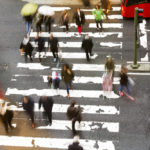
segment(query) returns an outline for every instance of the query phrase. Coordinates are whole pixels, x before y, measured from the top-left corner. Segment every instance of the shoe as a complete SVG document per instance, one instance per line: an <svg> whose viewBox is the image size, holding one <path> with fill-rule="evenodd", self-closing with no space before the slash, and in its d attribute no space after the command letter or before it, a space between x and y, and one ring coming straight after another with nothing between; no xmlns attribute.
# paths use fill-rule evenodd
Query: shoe
<svg viewBox="0 0 150 150"><path fill-rule="evenodd" d="M121 91L119 91L120 96L124 96L123 92Z"/></svg>

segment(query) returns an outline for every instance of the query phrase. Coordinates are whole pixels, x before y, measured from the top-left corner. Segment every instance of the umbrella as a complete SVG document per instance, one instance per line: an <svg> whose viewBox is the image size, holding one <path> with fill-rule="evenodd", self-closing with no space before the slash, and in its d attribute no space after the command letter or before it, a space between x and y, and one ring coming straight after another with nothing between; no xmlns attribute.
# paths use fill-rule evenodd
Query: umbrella
<svg viewBox="0 0 150 150"><path fill-rule="evenodd" d="M21 15L24 16L29 16L36 13L38 7L39 6L33 3L28 3L26 4L25 4L21 10Z"/></svg>
<svg viewBox="0 0 150 150"><path fill-rule="evenodd" d="M45 16L53 16L55 13L50 6L41 6L40 8L39 6L38 13Z"/></svg>

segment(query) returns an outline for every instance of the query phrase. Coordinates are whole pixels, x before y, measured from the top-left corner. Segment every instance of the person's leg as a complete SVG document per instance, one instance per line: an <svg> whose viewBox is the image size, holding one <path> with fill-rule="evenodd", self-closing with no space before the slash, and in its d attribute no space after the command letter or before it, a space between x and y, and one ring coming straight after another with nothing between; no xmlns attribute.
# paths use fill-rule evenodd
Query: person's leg
<svg viewBox="0 0 150 150"><path fill-rule="evenodd" d="M78 26L78 33L81 34L81 26Z"/></svg>
<svg viewBox="0 0 150 150"><path fill-rule="evenodd" d="M72 120L72 132L75 134L76 133L75 126L76 119L74 117Z"/></svg>
<svg viewBox="0 0 150 150"><path fill-rule="evenodd" d="M27 53L25 51L24 58L25 58L25 62L27 62Z"/></svg>
<svg viewBox="0 0 150 150"><path fill-rule="evenodd" d="M103 29L102 22L102 20L99 21L101 28L102 29Z"/></svg>
<svg viewBox="0 0 150 150"><path fill-rule="evenodd" d="M8 122L6 114L3 116L2 117L2 121L5 128L5 130L8 134Z"/></svg>
<svg viewBox="0 0 150 150"><path fill-rule="evenodd" d="M98 21L96 19L96 24L98 30L99 28Z"/></svg>
<svg viewBox="0 0 150 150"><path fill-rule="evenodd" d="M30 22L26 21L26 31L27 35L29 31L29 23Z"/></svg>
<svg viewBox="0 0 150 150"><path fill-rule="evenodd" d="M67 82L66 84L67 96L69 98L70 98L69 91L69 84Z"/></svg>
<svg viewBox="0 0 150 150"><path fill-rule="evenodd" d="M130 85L128 84L126 85L127 93L130 95L131 94L130 89Z"/></svg>
<svg viewBox="0 0 150 150"><path fill-rule="evenodd" d="M7 110L7 115L8 113L7 117L8 119L8 123L11 129L13 128L12 124L11 124L13 117L14 113L13 115L13 111Z"/></svg>
<svg viewBox="0 0 150 150"><path fill-rule="evenodd" d="M86 57L87 61L91 60L89 59L89 55L87 51L86 53Z"/></svg>
<svg viewBox="0 0 150 150"><path fill-rule="evenodd" d="M50 125L52 124L52 112L50 111L48 112L46 112Z"/></svg>
<svg viewBox="0 0 150 150"><path fill-rule="evenodd" d="M32 123L32 127L34 128L35 127L34 118L34 112L32 111L33 112L29 112L29 115L31 119Z"/></svg>

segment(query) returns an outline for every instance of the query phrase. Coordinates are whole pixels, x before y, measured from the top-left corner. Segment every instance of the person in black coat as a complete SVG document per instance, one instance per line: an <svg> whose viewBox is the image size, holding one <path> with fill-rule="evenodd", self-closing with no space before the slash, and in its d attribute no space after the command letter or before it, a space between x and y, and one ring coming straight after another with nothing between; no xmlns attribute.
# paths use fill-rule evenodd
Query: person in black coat
<svg viewBox="0 0 150 150"><path fill-rule="evenodd" d="M83 147L79 145L79 136L77 134L75 137L74 135L73 143L68 146L68 150L83 150Z"/></svg>
<svg viewBox="0 0 150 150"><path fill-rule="evenodd" d="M78 7L75 13L74 12L73 21L75 18L76 23L78 27L78 33L81 34L81 27L84 25L85 21L85 16L83 12L79 10L81 9L79 8Z"/></svg>
<svg viewBox="0 0 150 150"><path fill-rule="evenodd" d="M50 49L52 53L54 58L54 61L55 63L58 58L58 45L59 47L58 43L58 39L55 37L53 37L53 34L50 34L50 36L48 40L48 45L49 51Z"/></svg>
<svg viewBox="0 0 150 150"><path fill-rule="evenodd" d="M40 53L41 52L44 50L44 46L45 42L43 37L39 36L39 35L38 33L35 39L35 41L38 45L37 51L39 52L39 62L41 62Z"/></svg>
<svg viewBox="0 0 150 150"><path fill-rule="evenodd" d="M40 110L42 104L45 112L45 113L48 117L50 125L52 124L52 112L53 102L54 104L52 97L42 96L41 98L40 96L39 103L39 108Z"/></svg>
<svg viewBox="0 0 150 150"><path fill-rule="evenodd" d="M89 53L91 57L92 56L92 52L93 44L91 37L90 39L88 35L85 35L85 38L82 42L82 47L81 45L82 49L84 49L86 54L86 58L88 62L90 60Z"/></svg>
<svg viewBox="0 0 150 150"><path fill-rule="evenodd" d="M74 101L75 100L71 101L71 103L67 110L67 116L69 120L72 120L72 128L73 134L76 134L75 126L75 122L78 121L80 123L82 119L82 118L81 114L82 110L80 106L76 107L75 106L76 102Z"/></svg>
<svg viewBox="0 0 150 150"><path fill-rule="evenodd" d="M31 118L32 124L33 129L35 127L34 118L34 101L31 97L25 96L24 95L23 103L22 104L23 108L29 116Z"/></svg>
<svg viewBox="0 0 150 150"><path fill-rule="evenodd" d="M32 59L32 52L34 48L33 47L31 43L29 42L28 42L24 49L25 55L25 62L27 62L27 56L31 57L30 58L30 61L34 61Z"/></svg>

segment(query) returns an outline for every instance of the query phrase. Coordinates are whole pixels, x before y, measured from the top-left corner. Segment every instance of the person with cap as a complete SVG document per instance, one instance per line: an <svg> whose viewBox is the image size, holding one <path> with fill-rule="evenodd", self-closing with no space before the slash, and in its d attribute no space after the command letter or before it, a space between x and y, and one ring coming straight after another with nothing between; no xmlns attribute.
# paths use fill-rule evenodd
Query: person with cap
<svg viewBox="0 0 150 150"><path fill-rule="evenodd" d="M83 150L83 148L79 143L79 136L77 135L75 135L73 139L73 143L68 146L68 150Z"/></svg>
<svg viewBox="0 0 150 150"><path fill-rule="evenodd" d="M41 98L40 96L39 103L39 108L40 110L42 104L44 109L46 115L47 115L50 125L52 124L52 114L53 102L54 104L52 97L48 96L42 96Z"/></svg>
<svg viewBox="0 0 150 150"><path fill-rule="evenodd" d="M88 34L86 34L84 39L83 39L81 48L84 49L85 53L86 53L86 57L87 61L91 61L90 60L89 54L91 57L93 54L92 55L93 42L91 38L90 38Z"/></svg>

